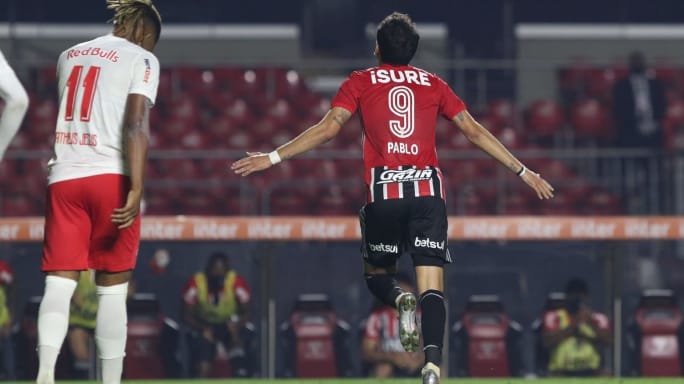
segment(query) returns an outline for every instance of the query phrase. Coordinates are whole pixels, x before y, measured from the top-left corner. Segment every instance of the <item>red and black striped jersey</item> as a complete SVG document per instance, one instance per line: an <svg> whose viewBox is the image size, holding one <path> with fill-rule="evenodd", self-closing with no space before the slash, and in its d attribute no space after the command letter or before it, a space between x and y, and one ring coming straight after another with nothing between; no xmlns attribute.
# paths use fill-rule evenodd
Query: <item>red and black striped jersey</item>
<svg viewBox="0 0 684 384"><path fill-rule="evenodd" d="M450 120L467 107L444 81L437 76L412 66L395 66L383 64L369 69L353 72L340 88L331 105L346 109L352 113L359 112L363 126L365 175L369 201L414 197L433 196L445 198L443 177L439 167L436 151L435 136L437 119L440 115Z"/></svg>

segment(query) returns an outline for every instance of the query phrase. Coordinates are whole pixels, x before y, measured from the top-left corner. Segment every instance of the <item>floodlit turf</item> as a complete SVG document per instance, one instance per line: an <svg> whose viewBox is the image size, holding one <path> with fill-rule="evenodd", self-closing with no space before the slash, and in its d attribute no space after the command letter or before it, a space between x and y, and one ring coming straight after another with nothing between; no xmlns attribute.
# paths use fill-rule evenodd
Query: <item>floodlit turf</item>
<svg viewBox="0 0 684 384"><path fill-rule="evenodd" d="M266 380L262 379L242 380L150 380L138 380L124 381L124 384L215 384L220 382L230 384L267 384L271 383L284 384L375 384L379 383L384 384L399 384L420 383L420 378L414 379L393 379L389 380L369 379L313 379L309 380L297 379L286 379ZM578 379L547 378L543 379L448 379L442 380L442 384L623 384L684 384L684 378L655 379L651 378L625 379L604 378ZM71 382L61 381L57 381L57 384L96 384L93 382L75 381Z"/></svg>

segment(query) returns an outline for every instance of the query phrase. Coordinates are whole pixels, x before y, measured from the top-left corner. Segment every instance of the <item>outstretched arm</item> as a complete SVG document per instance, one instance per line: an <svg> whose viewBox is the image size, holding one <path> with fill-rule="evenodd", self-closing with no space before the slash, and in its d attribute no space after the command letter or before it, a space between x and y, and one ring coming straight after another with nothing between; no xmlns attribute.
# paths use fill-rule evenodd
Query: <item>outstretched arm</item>
<svg viewBox="0 0 684 384"><path fill-rule="evenodd" d="M526 168L516 157L512 155L500 141L486 129L475 120L466 110L456 115L453 119L454 122L469 140L474 144L507 167L512 171L520 175L527 185L534 189L540 199L548 199L553 197L553 187L538 174Z"/></svg>
<svg viewBox="0 0 684 384"><path fill-rule="evenodd" d="M235 162L231 165L231 169L238 175L245 176L255 172L265 170L280 161L280 159L288 159L308 151L330 140L336 136L341 128L350 118L352 114L348 110L338 107L333 107L320 122L309 128L292 140L282 145L270 154L258 153L248 153L248 157L243 158Z"/></svg>

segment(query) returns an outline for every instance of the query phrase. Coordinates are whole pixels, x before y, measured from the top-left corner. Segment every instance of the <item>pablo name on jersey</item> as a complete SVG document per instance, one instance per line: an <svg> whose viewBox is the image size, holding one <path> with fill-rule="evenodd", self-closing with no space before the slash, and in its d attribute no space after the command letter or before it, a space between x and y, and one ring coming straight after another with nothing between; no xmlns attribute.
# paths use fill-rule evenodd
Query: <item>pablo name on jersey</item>
<svg viewBox="0 0 684 384"><path fill-rule="evenodd" d="M372 84L402 83L429 86L431 85L428 73L412 69L379 69L370 71L371 81Z"/></svg>
<svg viewBox="0 0 684 384"><path fill-rule="evenodd" d="M419 146L416 144L411 144L395 142L387 142L387 154L401 154L414 155L418 155L419 151Z"/></svg>
<svg viewBox="0 0 684 384"><path fill-rule="evenodd" d="M70 132L56 131L55 142L57 144L75 145L90 146L97 146L97 134L84 133L80 134L74 132Z"/></svg>

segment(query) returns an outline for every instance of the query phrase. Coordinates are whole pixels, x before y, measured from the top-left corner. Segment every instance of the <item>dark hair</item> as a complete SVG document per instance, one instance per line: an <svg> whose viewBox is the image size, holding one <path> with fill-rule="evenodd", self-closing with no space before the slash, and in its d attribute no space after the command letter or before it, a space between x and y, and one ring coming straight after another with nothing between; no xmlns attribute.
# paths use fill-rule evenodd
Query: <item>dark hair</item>
<svg viewBox="0 0 684 384"><path fill-rule="evenodd" d="M412 59L418 47L419 37L415 24L407 14L394 12L388 16L379 24L377 32L377 41L380 53L380 60L384 63L398 65L407 65Z"/></svg>
<svg viewBox="0 0 684 384"><path fill-rule="evenodd" d="M156 28L156 37L155 42L158 42L160 37L162 20L159 12L152 2L152 0L107 0L107 8L114 11L115 13L114 17L110 20L115 26L121 25L128 21L135 21L141 18L146 22L150 22L154 24Z"/></svg>
<svg viewBox="0 0 684 384"><path fill-rule="evenodd" d="M589 291L588 285L584 279L578 278L572 278L566 283L565 290L566 296L575 295L588 295Z"/></svg>
<svg viewBox="0 0 684 384"><path fill-rule="evenodd" d="M225 266L228 267L228 257L225 253L218 251L213 253L212 253L209 258L206 265L206 272L209 273L209 270L215 265L220 262L221 263Z"/></svg>

